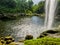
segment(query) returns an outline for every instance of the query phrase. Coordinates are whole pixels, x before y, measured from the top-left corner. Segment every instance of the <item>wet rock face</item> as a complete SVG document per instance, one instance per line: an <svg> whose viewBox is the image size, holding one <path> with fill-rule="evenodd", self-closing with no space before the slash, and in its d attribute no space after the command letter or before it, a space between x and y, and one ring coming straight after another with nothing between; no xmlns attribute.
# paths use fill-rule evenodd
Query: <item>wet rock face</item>
<svg viewBox="0 0 60 45"><path fill-rule="evenodd" d="M26 35L25 40L29 40L34 38L33 37L32 35Z"/></svg>
<svg viewBox="0 0 60 45"><path fill-rule="evenodd" d="M4 43L4 38L2 36L0 40L1 40L1 43Z"/></svg>
<svg viewBox="0 0 60 45"><path fill-rule="evenodd" d="M8 44L12 42L12 38L5 38L6 44Z"/></svg>
<svg viewBox="0 0 60 45"><path fill-rule="evenodd" d="M1 38L1 43L4 44L2 43L9 44L11 43L14 42L14 38L10 37L12 36L6 36L8 37Z"/></svg>
<svg viewBox="0 0 60 45"><path fill-rule="evenodd" d="M12 43L13 42L16 40L12 39Z"/></svg>
<svg viewBox="0 0 60 45"><path fill-rule="evenodd" d="M45 33L53 34L58 33L58 31L50 30L46 31Z"/></svg>
<svg viewBox="0 0 60 45"><path fill-rule="evenodd" d="M6 42L3 40L1 40L0 43L3 44Z"/></svg>
<svg viewBox="0 0 60 45"><path fill-rule="evenodd" d="M6 43L6 44L10 44L12 41L11 40L7 40Z"/></svg>
<svg viewBox="0 0 60 45"><path fill-rule="evenodd" d="M12 40L12 38L5 38L5 41L10 40Z"/></svg>
<svg viewBox="0 0 60 45"><path fill-rule="evenodd" d="M21 43L15 42L14 43L14 38L11 37L11 36L7 36L5 37L1 37L0 42L1 40L0 45L19 45Z"/></svg>
<svg viewBox="0 0 60 45"><path fill-rule="evenodd" d="M43 33L37 38L41 38L44 37L48 35L49 34L45 33L43 35Z"/></svg>
<svg viewBox="0 0 60 45"><path fill-rule="evenodd" d="M41 38L49 35L49 34L53 35L52 34L60 33L57 31L53 30L49 30L47 31L46 31L40 34L41 35L37 38Z"/></svg>

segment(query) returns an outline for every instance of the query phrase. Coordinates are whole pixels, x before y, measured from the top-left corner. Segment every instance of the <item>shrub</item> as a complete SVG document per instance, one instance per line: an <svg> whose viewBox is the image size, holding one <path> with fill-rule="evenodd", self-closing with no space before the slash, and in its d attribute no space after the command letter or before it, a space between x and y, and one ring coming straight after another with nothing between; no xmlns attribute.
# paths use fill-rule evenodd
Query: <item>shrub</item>
<svg viewBox="0 0 60 45"><path fill-rule="evenodd" d="M23 43L26 45L60 45L60 38L55 38L49 37L46 37L42 38L34 40L27 40Z"/></svg>

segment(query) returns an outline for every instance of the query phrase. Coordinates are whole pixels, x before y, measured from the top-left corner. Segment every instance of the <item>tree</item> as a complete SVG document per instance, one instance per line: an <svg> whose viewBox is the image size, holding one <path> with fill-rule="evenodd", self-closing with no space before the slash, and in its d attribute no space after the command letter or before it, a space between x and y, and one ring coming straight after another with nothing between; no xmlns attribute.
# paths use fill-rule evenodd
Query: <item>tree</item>
<svg viewBox="0 0 60 45"><path fill-rule="evenodd" d="M13 12L13 8L14 10L16 6L16 4L15 0L0 0L0 12L4 13Z"/></svg>
<svg viewBox="0 0 60 45"><path fill-rule="evenodd" d="M12 13L14 12L15 14L16 12L21 13L26 13L27 10L32 11L32 9L31 9L33 5L33 1L31 0L26 1L28 0L0 0L0 12L7 13L5 12L9 13L7 12Z"/></svg>
<svg viewBox="0 0 60 45"><path fill-rule="evenodd" d="M44 11L45 1L41 1L40 3L39 1L38 7L39 5L37 12L38 13L44 13Z"/></svg>
<svg viewBox="0 0 60 45"><path fill-rule="evenodd" d="M0 6L9 7L7 8L12 8L16 7L16 4L14 0L0 0Z"/></svg>
<svg viewBox="0 0 60 45"><path fill-rule="evenodd" d="M35 4L32 8L34 14L35 12L36 14L36 12L38 9L38 5Z"/></svg>
<svg viewBox="0 0 60 45"><path fill-rule="evenodd" d="M32 11L33 1L32 0L28 0L28 8L31 12Z"/></svg>
<svg viewBox="0 0 60 45"><path fill-rule="evenodd" d="M40 1L38 5L35 5L31 8L33 8L33 12L35 13L39 13L38 14L44 13L44 9L45 1Z"/></svg>

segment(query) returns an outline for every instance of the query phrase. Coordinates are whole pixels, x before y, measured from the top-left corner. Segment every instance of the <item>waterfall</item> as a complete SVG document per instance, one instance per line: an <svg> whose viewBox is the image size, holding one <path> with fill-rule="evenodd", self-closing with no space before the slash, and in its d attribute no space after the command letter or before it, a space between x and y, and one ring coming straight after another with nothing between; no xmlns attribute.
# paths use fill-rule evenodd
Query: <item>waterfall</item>
<svg viewBox="0 0 60 45"><path fill-rule="evenodd" d="M46 14L45 19L45 27L47 27L48 18L49 10L49 1L50 0L46 1L45 8L45 16Z"/></svg>
<svg viewBox="0 0 60 45"><path fill-rule="evenodd" d="M55 11L57 6L57 0L46 0L45 13L46 13L45 20L45 26L47 29L51 29L53 24L54 20Z"/></svg>

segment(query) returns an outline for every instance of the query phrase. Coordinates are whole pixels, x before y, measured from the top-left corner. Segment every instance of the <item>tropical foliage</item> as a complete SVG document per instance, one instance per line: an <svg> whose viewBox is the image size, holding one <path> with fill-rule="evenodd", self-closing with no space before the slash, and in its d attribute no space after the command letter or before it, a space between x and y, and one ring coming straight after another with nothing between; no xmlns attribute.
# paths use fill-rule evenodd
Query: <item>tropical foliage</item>
<svg viewBox="0 0 60 45"><path fill-rule="evenodd" d="M4 13L43 13L44 11L44 1L39 2L39 4L35 5L34 4L32 0L27 0L29 1L25 0L0 0L0 14L1 12Z"/></svg>

